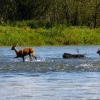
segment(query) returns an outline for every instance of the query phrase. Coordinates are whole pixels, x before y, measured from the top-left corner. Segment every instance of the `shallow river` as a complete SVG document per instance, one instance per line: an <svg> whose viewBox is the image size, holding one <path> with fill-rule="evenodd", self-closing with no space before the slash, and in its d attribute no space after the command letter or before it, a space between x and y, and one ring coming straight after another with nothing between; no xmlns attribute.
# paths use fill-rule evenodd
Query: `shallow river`
<svg viewBox="0 0 100 100"><path fill-rule="evenodd" d="M38 60L33 59L30 63L28 55L27 57L26 55L26 62L22 62L21 58L12 59L16 56L15 52L11 50L11 47L0 47L0 100L100 100L100 58L98 54L96 53L98 49L100 46L99 45L97 46L47 46L33 47L35 50L35 56L37 56ZM77 54L77 48L81 54L85 54L86 58L68 59L63 59L62 57L63 53L67 52L68 53L73 53ZM24 47L16 47L19 49L26 48Z"/></svg>

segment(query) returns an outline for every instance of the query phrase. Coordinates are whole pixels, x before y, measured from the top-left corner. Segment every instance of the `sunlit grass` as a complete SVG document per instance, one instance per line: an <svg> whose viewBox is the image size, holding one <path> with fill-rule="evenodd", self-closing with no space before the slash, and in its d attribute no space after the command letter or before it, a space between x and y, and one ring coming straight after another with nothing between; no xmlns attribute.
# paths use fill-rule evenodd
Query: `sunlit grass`
<svg viewBox="0 0 100 100"><path fill-rule="evenodd" d="M3 45L7 46L6 45L10 46L8 45L14 45L12 44L18 43L18 45L29 45L29 46L33 45L37 46L38 44L38 46L43 45L95 45L100 44L100 28L95 29L91 29L87 27L71 27L73 26L68 27L65 25L59 25L52 27L48 29L41 27L43 28L38 27L40 28L32 28L26 25L27 26L20 27L16 26L12 27L14 26L0 26L0 43L1 47Z"/></svg>

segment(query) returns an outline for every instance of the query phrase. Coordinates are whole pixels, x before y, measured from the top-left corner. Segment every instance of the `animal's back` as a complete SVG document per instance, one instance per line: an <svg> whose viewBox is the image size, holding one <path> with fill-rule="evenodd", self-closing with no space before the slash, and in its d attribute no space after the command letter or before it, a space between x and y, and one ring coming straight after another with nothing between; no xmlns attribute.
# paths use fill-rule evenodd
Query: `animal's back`
<svg viewBox="0 0 100 100"><path fill-rule="evenodd" d="M27 54L32 53L34 53L34 49L32 48L25 48L24 50L23 48L23 53Z"/></svg>

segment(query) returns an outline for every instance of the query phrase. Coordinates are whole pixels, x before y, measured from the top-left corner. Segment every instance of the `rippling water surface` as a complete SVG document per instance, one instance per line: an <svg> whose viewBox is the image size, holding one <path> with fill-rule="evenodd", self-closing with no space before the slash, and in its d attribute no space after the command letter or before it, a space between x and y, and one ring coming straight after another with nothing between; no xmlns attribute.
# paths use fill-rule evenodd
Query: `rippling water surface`
<svg viewBox="0 0 100 100"><path fill-rule="evenodd" d="M34 47L35 51L35 56L37 56L38 60L33 59L30 63L28 55L27 57L26 55L26 62L22 62L22 58L13 59L16 55L16 53L10 49L12 48L10 47L0 47L0 96L1 100L92 100L90 99L95 100L100 99L100 58L98 54L96 53L98 49L100 46L42 46L38 47ZM63 53L67 52L68 53L73 53L77 54L77 48L79 51L79 53L85 54L86 58L76 59L63 59L62 57ZM26 48L24 47L16 47L19 49Z"/></svg>

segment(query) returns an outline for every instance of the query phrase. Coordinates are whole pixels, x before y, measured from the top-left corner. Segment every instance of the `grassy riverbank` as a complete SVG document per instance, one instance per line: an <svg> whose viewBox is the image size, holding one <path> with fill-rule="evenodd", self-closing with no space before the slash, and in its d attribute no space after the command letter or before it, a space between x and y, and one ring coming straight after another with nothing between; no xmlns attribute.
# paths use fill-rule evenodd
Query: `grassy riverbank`
<svg viewBox="0 0 100 100"><path fill-rule="evenodd" d="M48 29L43 27L41 28L31 28L28 26L19 27L17 26L9 26L5 25L7 26L0 26L0 46L8 46L12 45L16 43L18 43L18 45L24 45L22 46L29 45L27 46L35 45L33 46L48 45L95 45L100 44L100 28L95 29L91 29L87 27L68 27L64 25L58 25Z"/></svg>

